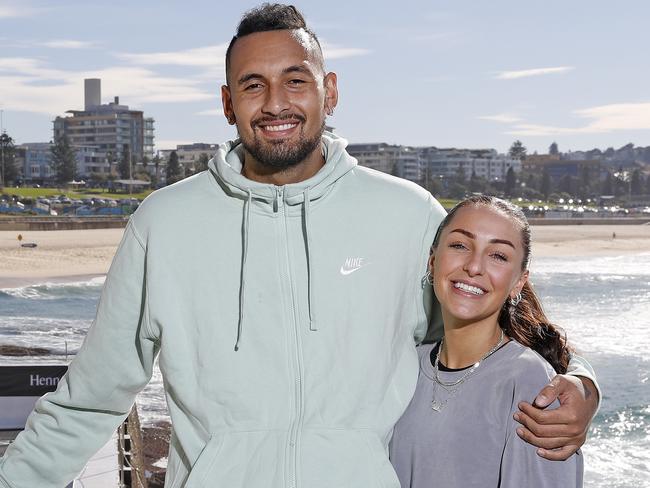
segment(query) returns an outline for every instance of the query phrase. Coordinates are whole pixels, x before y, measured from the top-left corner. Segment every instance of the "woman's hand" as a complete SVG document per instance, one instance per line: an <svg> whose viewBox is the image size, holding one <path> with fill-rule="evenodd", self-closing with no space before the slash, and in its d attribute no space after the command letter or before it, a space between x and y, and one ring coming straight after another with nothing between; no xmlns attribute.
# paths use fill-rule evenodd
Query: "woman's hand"
<svg viewBox="0 0 650 488"><path fill-rule="evenodd" d="M527 442L539 448L536 453L541 457L551 460L566 460L584 444L591 421L596 412L598 404L598 393L592 382L588 379L570 375L557 375L551 381L537 396L533 405L522 401L518 406L520 411L514 414L514 419L523 425L517 429L517 434ZM561 405L556 409L544 410L557 398Z"/></svg>

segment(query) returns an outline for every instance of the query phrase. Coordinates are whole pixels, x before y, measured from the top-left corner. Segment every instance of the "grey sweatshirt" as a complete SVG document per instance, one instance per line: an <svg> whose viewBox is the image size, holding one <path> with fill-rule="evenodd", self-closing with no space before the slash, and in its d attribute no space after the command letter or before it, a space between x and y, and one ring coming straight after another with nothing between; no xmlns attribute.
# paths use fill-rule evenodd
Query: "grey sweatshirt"
<svg viewBox="0 0 650 488"><path fill-rule="evenodd" d="M535 447L526 443L517 436L513 416L519 401L531 401L555 374L551 366L535 352L514 341L510 341L488 358L451 394L435 382L430 353L435 344L419 346L420 372L415 395L406 411L396 425L390 448L390 458L400 480L402 488L468 488L472 487L527 488L573 488L582 486L583 464L582 454L578 452L566 461L549 461L537 456ZM466 370L440 371L440 378L445 382L455 381L465 374ZM432 408L432 400L444 405L438 412Z"/></svg>

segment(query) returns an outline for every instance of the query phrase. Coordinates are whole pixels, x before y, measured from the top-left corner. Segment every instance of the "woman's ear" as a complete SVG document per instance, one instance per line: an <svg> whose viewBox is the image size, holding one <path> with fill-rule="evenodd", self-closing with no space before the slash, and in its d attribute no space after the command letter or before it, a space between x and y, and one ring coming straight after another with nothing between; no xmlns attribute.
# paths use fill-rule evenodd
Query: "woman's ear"
<svg viewBox="0 0 650 488"><path fill-rule="evenodd" d="M529 276L529 271L527 270L525 271L524 271L519 279L514 286L509 294L510 298L514 299L521 291L528 280Z"/></svg>
<svg viewBox="0 0 650 488"><path fill-rule="evenodd" d="M428 262L428 269L431 274L432 275L433 275L434 269L435 255L435 251L434 253L432 249Z"/></svg>

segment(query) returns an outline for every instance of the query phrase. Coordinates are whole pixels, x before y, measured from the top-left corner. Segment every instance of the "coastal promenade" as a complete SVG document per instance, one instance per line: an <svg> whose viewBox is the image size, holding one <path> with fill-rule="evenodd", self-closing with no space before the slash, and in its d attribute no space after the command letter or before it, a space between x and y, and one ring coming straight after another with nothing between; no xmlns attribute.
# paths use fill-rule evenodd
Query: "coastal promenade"
<svg viewBox="0 0 650 488"><path fill-rule="evenodd" d="M107 272L123 233L126 221L116 228L96 228L84 230L24 230L20 229L0 230L0 288L12 288L47 282L62 282L87 281L94 277L104 276ZM619 219L609 219L598 222L593 218L581 224L574 219L558 221L545 221L540 226L537 219L532 219L533 243L533 257L552 256L574 256L578 257L643 253L650 253L650 219L636 219L628 217ZM25 243L34 243L36 247L21 247ZM110 224L117 225L117 221Z"/></svg>
<svg viewBox="0 0 650 488"><path fill-rule="evenodd" d="M37 231L105 229L124 228L128 222L129 216L80 217L76 216L0 216L0 231ZM532 226L543 225L629 225L650 224L650 213L646 216L622 217L582 218L578 217L572 218L544 218L532 217L528 219Z"/></svg>

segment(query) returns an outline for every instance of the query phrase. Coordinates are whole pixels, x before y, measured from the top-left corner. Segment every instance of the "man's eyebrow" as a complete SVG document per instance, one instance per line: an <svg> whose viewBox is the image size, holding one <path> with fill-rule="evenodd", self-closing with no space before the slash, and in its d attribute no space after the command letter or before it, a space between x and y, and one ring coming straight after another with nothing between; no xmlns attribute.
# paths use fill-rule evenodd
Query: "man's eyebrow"
<svg viewBox="0 0 650 488"><path fill-rule="evenodd" d="M313 77L313 73L307 67L300 65L292 65L282 70L282 74L287 74L296 72L304 74ZM253 79L262 79L265 77L261 74L257 73L248 73L241 76L237 81L238 84L243 84Z"/></svg>
<svg viewBox="0 0 650 488"><path fill-rule="evenodd" d="M489 243L504 244L509 246L515 249L514 245L511 241L504 239L492 238L494 239L490 239ZM450 233L457 232L462 234L466 236L471 239L475 239L476 237L473 233L464 229L458 228L451 231L450 232Z"/></svg>
<svg viewBox="0 0 650 488"><path fill-rule="evenodd" d="M260 79L264 77L260 74L256 73L249 73L241 76L237 81L238 84L242 84L247 82L251 80L252 79Z"/></svg>
<svg viewBox="0 0 650 488"><path fill-rule="evenodd" d="M299 72L313 77L313 73L306 67L302 65L293 65L283 69L283 74L286 74L294 72Z"/></svg>

